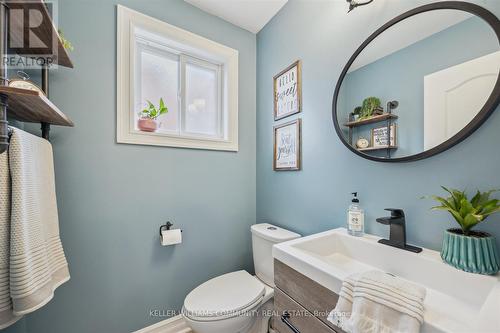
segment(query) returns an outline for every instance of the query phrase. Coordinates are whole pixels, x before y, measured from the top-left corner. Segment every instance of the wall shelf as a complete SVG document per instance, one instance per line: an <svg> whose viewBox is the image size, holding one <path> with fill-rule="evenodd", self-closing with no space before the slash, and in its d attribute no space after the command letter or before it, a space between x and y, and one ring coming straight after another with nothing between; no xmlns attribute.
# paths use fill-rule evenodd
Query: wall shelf
<svg viewBox="0 0 500 333"><path fill-rule="evenodd" d="M387 112L377 115L371 116L367 118L360 120L354 120L354 113L349 113L349 121L343 125L348 127L349 144L355 148L356 148L353 144L353 133L357 127L360 127L364 125L372 124L382 122L386 122L387 132L387 140L388 146L368 147L366 148L356 149L360 152L366 152L382 150L386 150L386 157L389 158L391 157L391 151L398 148L395 146L390 146L391 142L391 128L394 120L398 119L398 116L397 116L391 112L399 106L399 102L395 100L387 102ZM373 128L372 131L372 145L374 140L373 137ZM383 112L383 109L379 107L378 109ZM391 143L395 143L395 141Z"/></svg>
<svg viewBox="0 0 500 333"><path fill-rule="evenodd" d="M392 149L396 149L399 147L395 146L382 146L378 147L375 147L359 148L358 151L374 151L381 150Z"/></svg>
<svg viewBox="0 0 500 333"><path fill-rule="evenodd" d="M69 56L66 50L63 46L62 41L57 30L51 18L48 10L43 0L32 0L28 1L10 0L6 2L9 6L9 10L18 9L36 9L43 15L42 24L36 28L37 37L46 45L54 44L56 51L49 55L53 61L53 64L57 64L66 67L73 68L73 65ZM23 36L25 21L18 18L20 16L10 15L9 30L10 45L24 45L24 36ZM22 56L35 57L38 55L47 57L46 51L44 49L30 48L28 46L8 50L11 53L16 53Z"/></svg>
<svg viewBox="0 0 500 333"><path fill-rule="evenodd" d="M49 100L49 67L55 64L71 68L73 65L67 52L64 48L61 38L53 22L46 4L43 0L5 0L0 5L0 54L3 58L8 54L15 53L22 57L29 58L35 58L36 64L41 66L42 89L43 93L31 90L8 87L7 80L3 80L0 85L0 154L9 148L10 133L7 118L12 118L20 121L41 123L42 137L49 140L50 125L74 126L73 122ZM25 33L29 23L25 18L33 9L42 14L42 22L38 27L30 28L39 40L43 43L41 48L35 48L31 45L25 45ZM8 62L1 62L0 67L0 78L8 78ZM37 57L45 60L42 64Z"/></svg>
<svg viewBox="0 0 500 333"><path fill-rule="evenodd" d="M8 115L14 119L25 122L40 123L45 123L53 125L68 126L73 127L74 125L72 121L62 112L44 95L35 91L4 86L0 86L0 93L8 97Z"/></svg>
<svg viewBox="0 0 500 333"><path fill-rule="evenodd" d="M390 119L394 119L393 120L398 118L399 117L391 113L385 113L381 115L372 116L368 118L361 120L355 121L351 121L344 124L344 126L350 127L351 128L379 122L385 121Z"/></svg>

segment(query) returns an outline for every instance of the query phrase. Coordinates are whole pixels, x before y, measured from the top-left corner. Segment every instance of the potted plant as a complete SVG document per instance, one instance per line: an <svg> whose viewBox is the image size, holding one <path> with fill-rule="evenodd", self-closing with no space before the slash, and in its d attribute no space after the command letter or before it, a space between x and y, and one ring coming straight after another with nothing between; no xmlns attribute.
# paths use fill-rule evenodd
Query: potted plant
<svg viewBox="0 0 500 333"><path fill-rule="evenodd" d="M157 109L150 101L147 100L148 106L140 112L139 111L138 127L141 131L150 132L155 132L158 127L157 118L162 115L168 113L168 108L166 107L162 98L160 98L159 105Z"/></svg>
<svg viewBox="0 0 500 333"><path fill-rule="evenodd" d="M61 29L58 29L59 36L61 40L64 49L65 49L69 51L74 51L74 48L71 42L67 39L65 37Z"/></svg>
<svg viewBox="0 0 500 333"><path fill-rule="evenodd" d="M362 108L361 106L356 106L358 107L355 107L352 113L352 114L354 121L357 121L359 118L361 114Z"/></svg>
<svg viewBox="0 0 500 333"><path fill-rule="evenodd" d="M380 99L376 97L368 97L364 100L363 100L360 117L360 119L365 119L371 117L376 109L380 108L381 104Z"/></svg>
<svg viewBox="0 0 500 333"><path fill-rule="evenodd" d="M485 192L477 191L473 198L469 200L465 192L453 189L442 188L451 195L447 197L433 196L430 197L441 204L431 209L436 210L443 210L448 211L459 224L460 228L452 228L445 231L441 253L441 258L447 263L459 269L469 272L484 274L496 274L500 268L500 261L494 238L489 233L472 230L476 225L482 222L489 216L500 211L499 199L491 199L490 195L499 190L492 190Z"/></svg>

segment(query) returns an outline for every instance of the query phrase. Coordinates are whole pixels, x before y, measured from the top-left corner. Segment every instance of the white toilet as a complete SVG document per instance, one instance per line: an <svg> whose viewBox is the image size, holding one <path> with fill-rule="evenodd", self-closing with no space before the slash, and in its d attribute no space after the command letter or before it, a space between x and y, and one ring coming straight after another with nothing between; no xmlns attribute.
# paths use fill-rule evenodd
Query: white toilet
<svg viewBox="0 0 500 333"><path fill-rule="evenodd" d="M190 292L185 299L182 312L186 322L196 333L266 333L273 306L274 284L274 272L272 252L272 245L274 244L301 237L300 235L290 231L265 223L251 226L254 265L256 277L243 270L225 274L212 279L202 284Z"/></svg>

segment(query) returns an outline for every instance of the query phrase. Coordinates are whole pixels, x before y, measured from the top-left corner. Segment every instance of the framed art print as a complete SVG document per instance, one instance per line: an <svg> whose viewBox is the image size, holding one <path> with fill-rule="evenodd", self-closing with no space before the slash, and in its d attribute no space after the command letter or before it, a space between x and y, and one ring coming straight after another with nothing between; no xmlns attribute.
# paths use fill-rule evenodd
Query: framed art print
<svg viewBox="0 0 500 333"><path fill-rule="evenodd" d="M302 105L301 96L301 61L298 60L275 76L273 77L274 97L274 119L277 120L282 119L291 115L301 112Z"/></svg>
<svg viewBox="0 0 500 333"><path fill-rule="evenodd" d="M273 168L275 171L296 170L301 170L301 118L293 121L283 124L274 127L274 147Z"/></svg>
<svg viewBox="0 0 500 333"><path fill-rule="evenodd" d="M395 147L396 145L396 127L393 123L390 127L390 144L388 144L388 127L386 126L381 127L372 129L371 131L372 145L374 147L388 147L386 146Z"/></svg>

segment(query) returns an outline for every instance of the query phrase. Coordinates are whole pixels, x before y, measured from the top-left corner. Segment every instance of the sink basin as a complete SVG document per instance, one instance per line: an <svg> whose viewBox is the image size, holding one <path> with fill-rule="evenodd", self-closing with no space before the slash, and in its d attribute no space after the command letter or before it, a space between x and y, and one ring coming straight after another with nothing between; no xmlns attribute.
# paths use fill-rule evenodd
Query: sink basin
<svg viewBox="0 0 500 333"><path fill-rule="evenodd" d="M423 332L500 332L500 275L488 276L469 273L458 270L442 262L439 252L427 249L417 254L378 243L379 237L371 235L360 237L350 236L345 228L340 228L274 245L273 250L273 257L334 292L339 293L343 280L349 275L374 269L390 273L426 288L425 310Z"/></svg>

